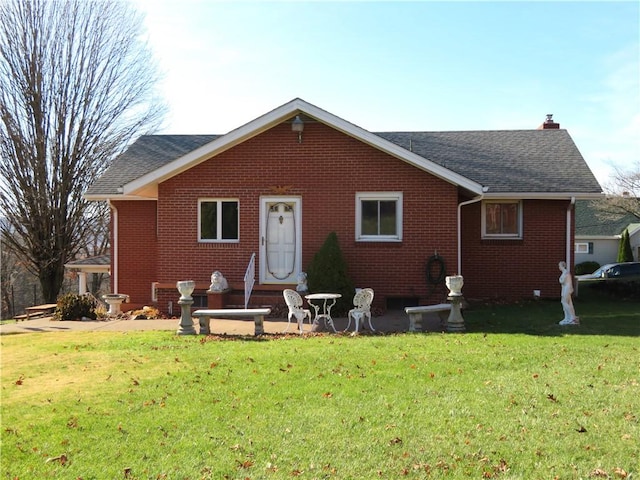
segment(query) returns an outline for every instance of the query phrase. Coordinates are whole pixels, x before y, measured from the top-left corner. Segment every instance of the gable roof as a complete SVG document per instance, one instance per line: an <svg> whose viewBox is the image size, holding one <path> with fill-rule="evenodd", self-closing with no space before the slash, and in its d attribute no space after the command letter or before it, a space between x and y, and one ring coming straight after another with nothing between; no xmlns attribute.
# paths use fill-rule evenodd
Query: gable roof
<svg viewBox="0 0 640 480"><path fill-rule="evenodd" d="M105 198L121 194L121 190L124 185L149 173L184 155L209 143L221 135L143 135L122 154L114 162L95 183L90 186L86 193L86 197L99 196L105 196Z"/></svg>
<svg viewBox="0 0 640 480"><path fill-rule="evenodd" d="M619 237L626 228L629 228L630 232L635 231L635 222L637 222L637 218L631 214L608 218L603 218L599 215L593 200L577 200L575 206L575 233L576 237Z"/></svg>
<svg viewBox="0 0 640 480"><path fill-rule="evenodd" d="M567 131L559 129L544 130L519 130L379 133L378 135L428 158L442 166L472 179L488 188L488 193L548 194L559 193L601 193L601 188Z"/></svg>
<svg viewBox="0 0 640 480"><path fill-rule="evenodd" d="M404 161L418 168L477 195L487 192L485 196L522 196L587 197L600 194L601 188L566 130L539 130L444 132L400 132L372 133L325 111L300 99L295 99L224 135L161 135L141 136L84 194L90 201L112 198L156 198L158 183L180 173L299 114L303 114Z"/></svg>

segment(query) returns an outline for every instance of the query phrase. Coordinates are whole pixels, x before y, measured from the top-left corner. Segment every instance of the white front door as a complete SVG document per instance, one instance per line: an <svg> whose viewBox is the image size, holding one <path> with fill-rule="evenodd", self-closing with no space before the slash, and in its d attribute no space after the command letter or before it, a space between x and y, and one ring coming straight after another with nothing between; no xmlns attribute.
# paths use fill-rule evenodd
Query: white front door
<svg viewBox="0 0 640 480"><path fill-rule="evenodd" d="M296 283L297 274L301 271L300 265L301 259L301 216L300 199L293 197L263 197L261 201L261 228L260 273L261 283L278 283L289 284Z"/></svg>

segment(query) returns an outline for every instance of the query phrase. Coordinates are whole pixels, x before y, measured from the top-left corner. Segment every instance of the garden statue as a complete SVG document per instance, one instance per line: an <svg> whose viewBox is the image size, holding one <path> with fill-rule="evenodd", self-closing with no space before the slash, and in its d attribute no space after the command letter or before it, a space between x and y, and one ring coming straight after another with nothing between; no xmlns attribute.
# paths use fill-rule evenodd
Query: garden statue
<svg viewBox="0 0 640 480"><path fill-rule="evenodd" d="M214 271L211 277L211 284L209 288L209 292L221 292L225 291L229 289L228 283L227 281L220 271Z"/></svg>
<svg viewBox="0 0 640 480"><path fill-rule="evenodd" d="M561 301L564 313L564 319L558 323L561 325L579 325L579 317L576 316L572 301L573 285L573 281L572 276L567 267L567 263L563 261L558 264L560 272L562 272L559 278L559 282L561 285Z"/></svg>
<svg viewBox="0 0 640 480"><path fill-rule="evenodd" d="M307 278L307 274L304 272L300 272L297 276L297 281L298 283L296 287L296 291L300 293L304 293L308 292Z"/></svg>

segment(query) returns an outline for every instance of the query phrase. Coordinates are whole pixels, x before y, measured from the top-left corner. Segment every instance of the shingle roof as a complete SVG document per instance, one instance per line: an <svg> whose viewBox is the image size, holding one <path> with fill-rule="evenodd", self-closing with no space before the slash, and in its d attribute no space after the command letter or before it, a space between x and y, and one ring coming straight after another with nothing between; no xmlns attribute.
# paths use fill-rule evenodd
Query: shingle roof
<svg viewBox="0 0 640 480"><path fill-rule="evenodd" d="M124 185L220 137L220 135L143 135L135 142L121 155L115 161L95 183L90 186L86 193L88 195L113 195L118 193L118 189Z"/></svg>
<svg viewBox="0 0 640 480"><path fill-rule="evenodd" d="M105 255L84 258L71 261L64 265L70 267L81 266L110 266L111 262L111 258L109 254Z"/></svg>
<svg viewBox="0 0 640 480"><path fill-rule="evenodd" d="M575 207L575 236L611 236L620 235L624 230L632 225L637 219L631 214L620 216L616 218L603 218L599 216L593 200L577 200Z"/></svg>
<svg viewBox="0 0 640 480"><path fill-rule="evenodd" d="M567 192L600 193L601 188L567 131L559 129L545 130L456 131L448 132L397 132L376 134L384 138L489 188L490 193L500 192L545 193Z"/></svg>
<svg viewBox="0 0 640 480"><path fill-rule="evenodd" d="M571 193L595 194L601 192L601 188L567 131L559 129L547 130L454 131L450 132L387 132L374 134L466 178L489 188L488 193ZM117 195L119 188L220 137L220 135L154 135L141 137L87 190L86 195Z"/></svg>

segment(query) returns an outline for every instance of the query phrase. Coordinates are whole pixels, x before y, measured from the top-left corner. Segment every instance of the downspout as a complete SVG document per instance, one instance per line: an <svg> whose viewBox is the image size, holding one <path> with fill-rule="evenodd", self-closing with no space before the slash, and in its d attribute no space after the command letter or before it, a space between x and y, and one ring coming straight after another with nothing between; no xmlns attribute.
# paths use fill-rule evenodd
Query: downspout
<svg viewBox="0 0 640 480"><path fill-rule="evenodd" d="M113 243L111 247L111 257L112 270L111 275L112 279L113 293L118 293L118 224L118 211L116 206L112 204L110 200L106 200L112 212L112 225Z"/></svg>
<svg viewBox="0 0 640 480"><path fill-rule="evenodd" d="M566 218L566 264L569 271L571 271L571 267L573 264L570 257L571 255L571 224L572 226L571 218L571 212L576 200L575 197L571 197L570 205L567 207Z"/></svg>
<svg viewBox="0 0 640 480"><path fill-rule="evenodd" d="M462 275L461 264L461 207L478 202L483 199L483 195L480 195L472 199L458 204L457 219L457 275ZM485 192L489 189L487 187L483 187L483 192Z"/></svg>

